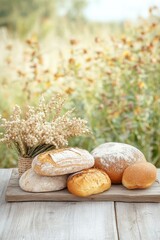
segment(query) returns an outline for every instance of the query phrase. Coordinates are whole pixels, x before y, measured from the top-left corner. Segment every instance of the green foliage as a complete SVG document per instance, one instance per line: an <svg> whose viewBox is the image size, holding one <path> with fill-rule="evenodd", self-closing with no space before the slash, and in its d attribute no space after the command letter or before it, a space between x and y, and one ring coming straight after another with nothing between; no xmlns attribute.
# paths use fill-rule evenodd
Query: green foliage
<svg viewBox="0 0 160 240"><path fill-rule="evenodd" d="M79 20L83 18L83 12L85 5L86 7L87 1L85 0L76 0L72 1L64 0L56 0L52 1L48 0L29 0L25 1L19 0L0 0L0 27L6 27L12 35L17 36L24 38L30 33L35 32L44 37L50 30L55 29L55 33L60 27L59 22L62 21L63 23L63 18L60 19L59 15L62 11L65 16L65 21L76 20L74 19L79 19Z"/></svg>
<svg viewBox="0 0 160 240"><path fill-rule="evenodd" d="M26 0L28 1L14 0L11 1L7 0L0 0L1 9L0 12L0 26L3 26L8 28L11 33L20 35L22 37L34 30L36 24L43 24L46 18L51 16L52 13L55 17L55 1L43 0Z"/></svg>
<svg viewBox="0 0 160 240"><path fill-rule="evenodd" d="M63 10L60 11L63 11L66 17L71 21L75 21L79 20L84 19L84 9L85 9L87 5L87 1L85 0L67 0L69 1L62 0L60 3L60 4L59 8ZM63 4L63 8L62 6Z"/></svg>

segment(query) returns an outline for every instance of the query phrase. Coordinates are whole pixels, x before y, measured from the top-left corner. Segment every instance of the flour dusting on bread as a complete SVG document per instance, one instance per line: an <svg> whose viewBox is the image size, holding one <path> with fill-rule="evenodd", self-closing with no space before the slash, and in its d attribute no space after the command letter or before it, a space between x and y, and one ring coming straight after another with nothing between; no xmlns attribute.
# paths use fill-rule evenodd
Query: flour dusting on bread
<svg viewBox="0 0 160 240"><path fill-rule="evenodd" d="M37 174L47 176L53 176L67 174L73 173L78 171L92 167L94 164L94 159L92 155L86 150L77 148L65 148L63 149L58 149L47 152L45 154L41 154L34 158L33 162L32 163L32 167Z"/></svg>
<svg viewBox="0 0 160 240"><path fill-rule="evenodd" d="M23 173L19 181L19 184L21 188L25 191L32 192L44 192L55 191L60 190L65 188L67 184L67 175L51 177L40 176L33 171L33 169L30 169Z"/></svg>
<svg viewBox="0 0 160 240"><path fill-rule="evenodd" d="M127 166L138 161L146 161L144 156L142 152L141 152L136 148L130 145L121 143L113 142L109 142L111 143L106 143L102 144L93 150L92 153L93 157L107 169L108 168L112 165L113 166L115 171L121 171L122 168L123 170L124 165Z"/></svg>

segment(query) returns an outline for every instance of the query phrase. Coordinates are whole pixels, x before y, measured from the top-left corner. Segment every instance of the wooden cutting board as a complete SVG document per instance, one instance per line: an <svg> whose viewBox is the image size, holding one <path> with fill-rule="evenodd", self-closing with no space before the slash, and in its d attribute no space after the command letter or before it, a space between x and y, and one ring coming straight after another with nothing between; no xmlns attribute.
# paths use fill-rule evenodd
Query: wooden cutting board
<svg viewBox="0 0 160 240"><path fill-rule="evenodd" d="M8 185L5 198L7 202L12 202L39 201L50 201L61 202L88 201L108 201L129 202L160 202L160 184L158 181L153 184L150 188L142 190L128 190L121 185L112 185L112 187L107 191L103 193L84 198L80 197L77 197L71 194L67 191L67 189L59 191L54 192L40 193L31 193L23 191L19 186L19 182L18 171L17 169L13 169L12 172ZM160 182L160 168L158 171L158 179Z"/></svg>

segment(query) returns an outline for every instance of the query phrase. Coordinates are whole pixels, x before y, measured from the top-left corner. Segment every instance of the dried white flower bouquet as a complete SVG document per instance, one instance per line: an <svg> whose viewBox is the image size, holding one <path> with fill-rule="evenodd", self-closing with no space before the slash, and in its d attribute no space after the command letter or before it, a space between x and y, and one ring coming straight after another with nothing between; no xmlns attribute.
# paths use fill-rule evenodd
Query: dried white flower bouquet
<svg viewBox="0 0 160 240"><path fill-rule="evenodd" d="M91 133L87 126L87 122L81 118L72 117L73 110L68 111L64 114L61 113L65 99L60 95L55 95L47 104L43 96L40 100L38 107L28 106L26 111L23 116L20 106L15 106L12 114L8 120L4 118L0 117L0 128L2 128L1 137L0 142L4 142L10 144L14 144L18 151L20 156L26 158L32 158L42 152L55 148L59 148L64 147L68 145L68 140L70 137L77 136L85 135Z"/></svg>

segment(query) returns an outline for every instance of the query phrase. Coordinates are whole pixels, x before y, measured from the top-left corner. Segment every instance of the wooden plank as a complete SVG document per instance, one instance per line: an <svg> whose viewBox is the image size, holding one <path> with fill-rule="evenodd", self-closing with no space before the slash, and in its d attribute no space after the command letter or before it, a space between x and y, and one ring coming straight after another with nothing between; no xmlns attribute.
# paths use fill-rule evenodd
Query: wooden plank
<svg viewBox="0 0 160 240"><path fill-rule="evenodd" d="M22 202L20 203L7 203L8 205L9 211L4 209L2 216L1 214L0 235L0 239L24 239L26 240L35 239L74 240L81 240L85 239L100 240L112 239L117 240L117 233L114 215L113 203L107 202L108 203L98 202L89 202L66 203L40 202L42 203L35 202L31 203L27 202Z"/></svg>
<svg viewBox="0 0 160 240"><path fill-rule="evenodd" d="M111 189L101 194L93 195L89 197L85 198L83 198L77 197L71 194L66 190L56 191L58 192L38 193L29 193L24 191L20 189L18 182L18 174L16 169L14 169L6 192L6 201L92 201L112 201L133 202L160 202L160 184L156 181L153 186L147 189L143 190L128 190L121 185L112 185ZM158 172L158 177L160 181L160 169Z"/></svg>
<svg viewBox="0 0 160 240"><path fill-rule="evenodd" d="M124 240L128 239L131 240L137 240L141 239L150 240L156 240L160 239L160 203L114 203L116 204L116 208L117 224L119 235L119 239Z"/></svg>
<svg viewBox="0 0 160 240"><path fill-rule="evenodd" d="M128 203L116 202L115 205L115 212L117 220L117 229L118 231L119 239L124 240L128 239L132 240L136 240L140 239L151 240L149 239L155 240L160 239L160 203ZM160 170L158 170L158 179L160 179Z"/></svg>
<svg viewBox="0 0 160 240"><path fill-rule="evenodd" d="M17 202L8 203L4 202L0 206L0 239L21 239L25 240L36 239L43 240L41 239L56 240L85 240L83 239L92 240L102 240L111 239L118 240L117 233L114 208L114 203L110 202L59 202L23 202L15 203ZM4 177L1 174L1 169L0 171L0 179L3 183L3 189L5 189L6 182L2 181ZM5 191L2 191L2 195L1 198L4 199L5 195ZM9 172L8 174L6 170L5 180L9 177Z"/></svg>
<svg viewBox="0 0 160 240"><path fill-rule="evenodd" d="M4 203L5 202L5 198L4 198L7 186L12 172L12 169L0 169L0 205Z"/></svg>

